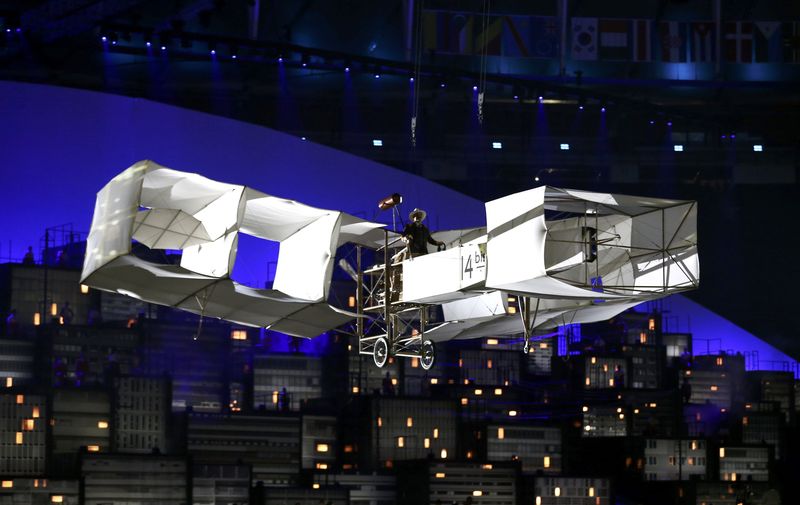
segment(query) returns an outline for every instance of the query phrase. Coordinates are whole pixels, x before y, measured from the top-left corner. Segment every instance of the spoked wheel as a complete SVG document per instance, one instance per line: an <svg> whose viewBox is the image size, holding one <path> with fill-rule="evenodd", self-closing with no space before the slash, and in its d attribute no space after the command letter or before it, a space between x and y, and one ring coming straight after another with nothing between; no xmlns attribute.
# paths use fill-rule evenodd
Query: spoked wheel
<svg viewBox="0 0 800 505"><path fill-rule="evenodd" d="M530 351L530 343L528 338L526 336L523 348L523 353L527 355Z"/></svg>
<svg viewBox="0 0 800 505"><path fill-rule="evenodd" d="M421 367L425 370L431 369L435 361L435 348L433 342L430 340L425 340L421 346L420 359L420 363Z"/></svg>
<svg viewBox="0 0 800 505"><path fill-rule="evenodd" d="M379 337L375 342L373 352L373 356L374 362L377 367L382 368L386 364L388 357L388 343L385 337Z"/></svg>

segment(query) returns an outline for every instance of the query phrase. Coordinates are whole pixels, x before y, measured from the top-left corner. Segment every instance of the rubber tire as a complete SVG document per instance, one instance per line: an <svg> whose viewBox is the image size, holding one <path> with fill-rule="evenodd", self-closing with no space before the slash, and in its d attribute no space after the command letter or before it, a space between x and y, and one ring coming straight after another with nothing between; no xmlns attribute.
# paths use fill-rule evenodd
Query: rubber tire
<svg viewBox="0 0 800 505"><path fill-rule="evenodd" d="M433 366L435 362L435 348L434 343L430 340L426 340L421 344L420 355L420 366L425 370L430 370Z"/></svg>
<svg viewBox="0 0 800 505"><path fill-rule="evenodd" d="M385 337L379 337L375 342L373 350L373 359L375 364L379 369L385 366L388 360L388 343Z"/></svg>

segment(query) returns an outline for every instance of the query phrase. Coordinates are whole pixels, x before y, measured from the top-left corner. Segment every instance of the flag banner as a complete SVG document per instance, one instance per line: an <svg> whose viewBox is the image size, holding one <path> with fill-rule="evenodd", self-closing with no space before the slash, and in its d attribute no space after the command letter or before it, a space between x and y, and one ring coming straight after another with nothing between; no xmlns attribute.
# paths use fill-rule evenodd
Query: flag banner
<svg viewBox="0 0 800 505"><path fill-rule="evenodd" d="M783 54L783 62L790 63L800 63L800 22L794 21L796 22L782 22L781 31Z"/></svg>
<svg viewBox="0 0 800 505"><path fill-rule="evenodd" d="M503 17L499 16L489 16L488 20L484 20L482 16L475 16L473 25L474 31L474 46L473 50L476 55L481 55L485 51L486 56L497 56L501 55L501 43L503 28Z"/></svg>
<svg viewBox="0 0 800 505"><path fill-rule="evenodd" d="M539 58L553 58L558 56L558 51L560 46L559 39L560 30L557 18L552 16L535 16L530 18L530 50L531 56Z"/></svg>
<svg viewBox="0 0 800 505"><path fill-rule="evenodd" d="M423 46L426 51L434 50L439 53L450 54L473 54L474 31L473 27L475 20L475 16L463 13L444 11L424 11L422 20L423 32Z"/></svg>
<svg viewBox="0 0 800 505"><path fill-rule="evenodd" d="M577 60L596 60L598 56L598 22L597 18L584 18L576 17L572 19L572 39L571 51L572 59Z"/></svg>
<svg viewBox="0 0 800 505"><path fill-rule="evenodd" d="M687 62L687 23L672 21L661 21L658 26L658 36L660 60L664 62Z"/></svg>
<svg viewBox="0 0 800 505"><path fill-rule="evenodd" d="M781 62L783 55L781 29L781 23L776 21L761 21L755 23L754 37L753 41L754 47L754 56L756 62Z"/></svg>
<svg viewBox="0 0 800 505"><path fill-rule="evenodd" d="M699 22L691 22L690 53L691 61L696 62L713 62L715 59L715 27L713 22L709 21L703 21Z"/></svg>
<svg viewBox="0 0 800 505"><path fill-rule="evenodd" d="M631 59L631 21L624 19L600 19L598 23L599 43L598 55L600 59L614 61L623 61Z"/></svg>
<svg viewBox="0 0 800 505"><path fill-rule="evenodd" d="M633 46L632 55L632 60L639 62L647 62L652 60L652 35L651 33L652 21L645 19L637 19L633 21L633 27L632 42Z"/></svg>
<svg viewBox="0 0 800 505"><path fill-rule="evenodd" d="M725 22L723 26L723 38L724 58L726 62L741 63L748 63L752 62L753 40L753 23L749 21L736 21L732 22Z"/></svg>
<svg viewBox="0 0 800 505"><path fill-rule="evenodd" d="M531 57L531 52L530 42L531 40L531 18L519 16L503 16L503 28L501 44L502 48L502 55L510 57Z"/></svg>

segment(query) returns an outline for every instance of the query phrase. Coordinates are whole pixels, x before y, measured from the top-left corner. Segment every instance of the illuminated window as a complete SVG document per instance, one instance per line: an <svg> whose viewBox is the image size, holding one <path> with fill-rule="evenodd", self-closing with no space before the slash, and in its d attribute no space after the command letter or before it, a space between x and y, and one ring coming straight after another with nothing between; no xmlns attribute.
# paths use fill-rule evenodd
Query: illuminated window
<svg viewBox="0 0 800 505"><path fill-rule="evenodd" d="M442 479L446 477L446 474L441 472L437 472L435 475L435 478Z"/></svg>
<svg viewBox="0 0 800 505"><path fill-rule="evenodd" d="M273 404L277 404L278 403L279 395L278 391L273 391L272 396L272 402Z"/></svg>
<svg viewBox="0 0 800 505"><path fill-rule="evenodd" d="M716 363L718 366L722 366L724 362L722 357L717 357L716 359Z"/></svg>
<svg viewBox="0 0 800 505"><path fill-rule="evenodd" d="M40 410L38 406L34 406L32 410L32 417L35 418L39 418L40 416Z"/></svg>
<svg viewBox="0 0 800 505"><path fill-rule="evenodd" d="M541 350L542 349L547 349L548 347L548 346L547 342L541 342L539 346Z"/></svg>
<svg viewBox="0 0 800 505"><path fill-rule="evenodd" d="M351 453L354 451L354 447L353 446L348 444L349 445L345 445L343 450L344 450L345 453Z"/></svg>
<svg viewBox="0 0 800 505"><path fill-rule="evenodd" d="M316 469L323 470L327 470L328 468L328 464L326 463L316 463Z"/></svg>
<svg viewBox="0 0 800 505"><path fill-rule="evenodd" d="M356 303L356 297L351 295L351 296L348 297L348 307L355 307Z"/></svg>
<svg viewBox="0 0 800 505"><path fill-rule="evenodd" d="M713 391L718 391L718 386L714 385L712 385L711 387L710 385L710 390Z"/></svg>
<svg viewBox="0 0 800 505"><path fill-rule="evenodd" d="M320 484L318 483L313 483L312 486L313 489L318 489L320 488Z"/></svg>
<svg viewBox="0 0 800 505"><path fill-rule="evenodd" d="M89 286L84 284L81 284L80 287L80 292L83 294L88 294L89 290Z"/></svg>
<svg viewBox="0 0 800 505"><path fill-rule="evenodd" d="M473 456L473 452L471 451L467 451L466 455L467 459L472 459Z"/></svg>
<svg viewBox="0 0 800 505"><path fill-rule="evenodd" d="M482 496L482 491L480 490L474 490L472 493L472 495L478 497Z"/></svg>
<svg viewBox="0 0 800 505"><path fill-rule="evenodd" d="M24 399L24 395L16 395L16 404L23 404L25 400Z"/></svg>
<svg viewBox="0 0 800 505"><path fill-rule="evenodd" d="M608 366L607 364L603 364L603 372L608 372Z"/></svg>
<svg viewBox="0 0 800 505"><path fill-rule="evenodd" d="M439 435L439 430L438 428L434 428L433 433L433 437L434 439L438 439Z"/></svg>
<svg viewBox="0 0 800 505"><path fill-rule="evenodd" d="M719 452L719 456L720 458L724 458L725 456L725 449L724 447L720 447Z"/></svg>
<svg viewBox="0 0 800 505"><path fill-rule="evenodd" d="M441 460L442 459L446 459L448 454L446 449L443 448L440 453Z"/></svg>
<svg viewBox="0 0 800 505"><path fill-rule="evenodd" d="M231 339L236 340L247 340L247 331L243 329L235 329L231 331Z"/></svg>
<svg viewBox="0 0 800 505"><path fill-rule="evenodd" d="M63 496L61 495L55 495L51 496L51 502L54 503L62 503L63 501Z"/></svg>
<svg viewBox="0 0 800 505"><path fill-rule="evenodd" d="M515 314L517 310L516 307L510 306L509 306L507 310L508 313L511 314Z"/></svg>
<svg viewBox="0 0 800 505"><path fill-rule="evenodd" d="M641 332L640 335L640 343L642 344L646 344L647 340L647 335L645 332Z"/></svg>
<svg viewBox="0 0 800 505"><path fill-rule="evenodd" d="M16 432L15 441L15 442L17 445L21 445L23 442L23 433L21 432Z"/></svg>
<svg viewBox="0 0 800 505"><path fill-rule="evenodd" d="M622 420L623 420L625 416L624 413L620 413L619 415L619 419Z"/></svg>
<svg viewBox="0 0 800 505"><path fill-rule="evenodd" d="M502 395L503 392L501 388L496 388L494 389L494 393L497 397L498 396Z"/></svg>
<svg viewBox="0 0 800 505"><path fill-rule="evenodd" d="M461 405L465 405L464 406L468 405L468 400L465 396L464 398L461 398Z"/></svg>
<svg viewBox="0 0 800 505"><path fill-rule="evenodd" d="M319 443L317 444L316 445L316 451L324 453L324 452L328 452L329 448L328 444L323 443Z"/></svg>
<svg viewBox="0 0 800 505"><path fill-rule="evenodd" d="M33 431L34 429L34 419L24 419L22 423L22 430L25 431Z"/></svg>
<svg viewBox="0 0 800 505"><path fill-rule="evenodd" d="M550 468L551 461L550 460L550 456L544 456L543 465L544 468Z"/></svg>
<svg viewBox="0 0 800 505"><path fill-rule="evenodd" d="M418 368L419 366L419 358L414 357L411 361L411 367L414 368Z"/></svg>
<svg viewBox="0 0 800 505"><path fill-rule="evenodd" d="M52 303L51 306L51 315L53 316L57 316L58 314L58 310L57 303Z"/></svg>
<svg viewBox="0 0 800 505"><path fill-rule="evenodd" d="M3 480L2 483L2 488L13 488L13 481L11 480Z"/></svg>
<svg viewBox="0 0 800 505"><path fill-rule="evenodd" d="M595 491L594 487L589 487L588 492L588 496L590 497L594 497L595 495Z"/></svg>
<svg viewBox="0 0 800 505"><path fill-rule="evenodd" d="M615 379L611 378L609 380L609 386L612 387L614 386L614 380Z"/></svg>
<svg viewBox="0 0 800 505"><path fill-rule="evenodd" d="M413 419L412 417L408 417L406 421L406 426L410 428L411 427L413 427Z"/></svg>
<svg viewBox="0 0 800 505"><path fill-rule="evenodd" d="M596 364L596 357L591 357L591 362L592 364Z"/></svg>
<svg viewBox="0 0 800 505"><path fill-rule="evenodd" d="M482 395L483 392L482 389L475 389L474 392L475 395L478 396Z"/></svg>
<svg viewBox="0 0 800 505"><path fill-rule="evenodd" d="M404 447L404 438L405 437L401 436L397 438L397 447L402 448Z"/></svg>
<svg viewBox="0 0 800 505"><path fill-rule="evenodd" d="M391 382L393 386L397 386L398 382L397 378L393 378L392 377Z"/></svg>
<svg viewBox="0 0 800 505"><path fill-rule="evenodd" d="M650 318L648 322L648 330L650 331L654 331L656 322L654 318Z"/></svg>
<svg viewBox="0 0 800 505"><path fill-rule="evenodd" d="M510 410L508 413L509 416L513 417L517 416L518 412L515 410Z"/></svg>
<svg viewBox="0 0 800 505"><path fill-rule="evenodd" d="M352 389L352 393L356 394L359 393L360 390L358 386L353 386Z"/></svg>
<svg viewBox="0 0 800 505"><path fill-rule="evenodd" d="M430 438L426 438L428 437L424 438L424 442L423 444L426 449L430 448Z"/></svg>
<svg viewBox="0 0 800 505"><path fill-rule="evenodd" d="M691 443L691 449L693 450L697 450L697 441L693 440Z"/></svg>
<svg viewBox="0 0 800 505"><path fill-rule="evenodd" d="M542 503L541 496L536 496L535 501L535 505L542 505Z"/></svg>
<svg viewBox="0 0 800 505"><path fill-rule="evenodd" d="M490 369L493 367L493 363L491 359L487 359L487 368Z"/></svg>
<svg viewBox="0 0 800 505"><path fill-rule="evenodd" d="M87 446L87 451L90 452L99 452L100 450L100 446L96 445L91 445Z"/></svg>
<svg viewBox="0 0 800 505"><path fill-rule="evenodd" d="M492 338L490 338L486 340L487 345L498 345L499 342L498 339Z"/></svg>
<svg viewBox="0 0 800 505"><path fill-rule="evenodd" d="M483 464L482 467L482 469L489 470L493 469L493 465L491 464Z"/></svg>
<svg viewBox="0 0 800 505"><path fill-rule="evenodd" d="M35 312L34 315L33 322L35 326L39 326L41 323L41 315L39 312Z"/></svg>
<svg viewBox="0 0 800 505"><path fill-rule="evenodd" d="M693 457L689 457L688 459L687 457L687 464L690 465L694 465L695 463L695 459Z"/></svg>
<svg viewBox="0 0 800 505"><path fill-rule="evenodd" d="M459 368L463 367L463 359L461 358L459 358L458 363Z"/></svg>
<svg viewBox="0 0 800 505"><path fill-rule="evenodd" d="M377 425L378 427L382 427L382 417L378 417L377 420Z"/></svg>
<svg viewBox="0 0 800 505"><path fill-rule="evenodd" d="M731 479L730 480L735 482L737 479L737 475L734 471L731 475Z"/></svg>
<svg viewBox="0 0 800 505"><path fill-rule="evenodd" d="M585 385L588 386L590 385L590 378L588 377L586 377L585 381Z"/></svg>
<svg viewBox="0 0 800 505"><path fill-rule="evenodd" d="M438 378L431 378L430 381L430 383L434 385L437 384L438 384Z"/></svg>
<svg viewBox="0 0 800 505"><path fill-rule="evenodd" d="M634 414L639 414L639 409L637 408L638 409L634 409Z"/></svg>
<svg viewBox="0 0 800 505"><path fill-rule="evenodd" d="M107 421L98 421L97 426L100 429L108 429L109 425Z"/></svg>
<svg viewBox="0 0 800 505"><path fill-rule="evenodd" d="M497 433L497 438L500 439L504 439L504 429L503 427L499 427Z"/></svg>
<svg viewBox="0 0 800 505"><path fill-rule="evenodd" d="M655 403L651 403L648 405L652 408L656 408L657 406L657 404Z"/></svg>
<svg viewBox="0 0 800 505"><path fill-rule="evenodd" d="M554 490L554 496L559 497L561 495L561 491L560 487L555 487Z"/></svg>

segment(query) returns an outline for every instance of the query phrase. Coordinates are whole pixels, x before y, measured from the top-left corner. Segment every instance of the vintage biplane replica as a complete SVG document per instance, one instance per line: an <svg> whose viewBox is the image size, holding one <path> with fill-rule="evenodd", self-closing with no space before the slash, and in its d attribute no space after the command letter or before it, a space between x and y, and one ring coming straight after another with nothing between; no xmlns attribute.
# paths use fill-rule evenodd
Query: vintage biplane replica
<svg viewBox="0 0 800 505"><path fill-rule="evenodd" d="M435 342L491 336L523 336L525 353L534 334L562 325L606 320L638 304L699 286L696 202L579 191L543 186L486 202L486 226L433 233L435 240L445 242L446 249L415 257L405 254L402 237L382 224L368 221L343 212L316 208L242 186L214 181L199 175L165 168L151 161L141 161L115 177L98 192L82 275L83 284L206 316L308 338L351 324L358 339L359 353L372 355L376 366L382 367L390 356L415 357L426 370L435 364ZM240 284L231 277L240 233L281 243L272 289L260 289ZM329 298L333 270L338 264L355 282L355 308L338 306ZM135 253L134 244L140 249L181 251L179 264L153 261L149 256ZM354 243L354 257L335 259L338 247Z"/></svg>

